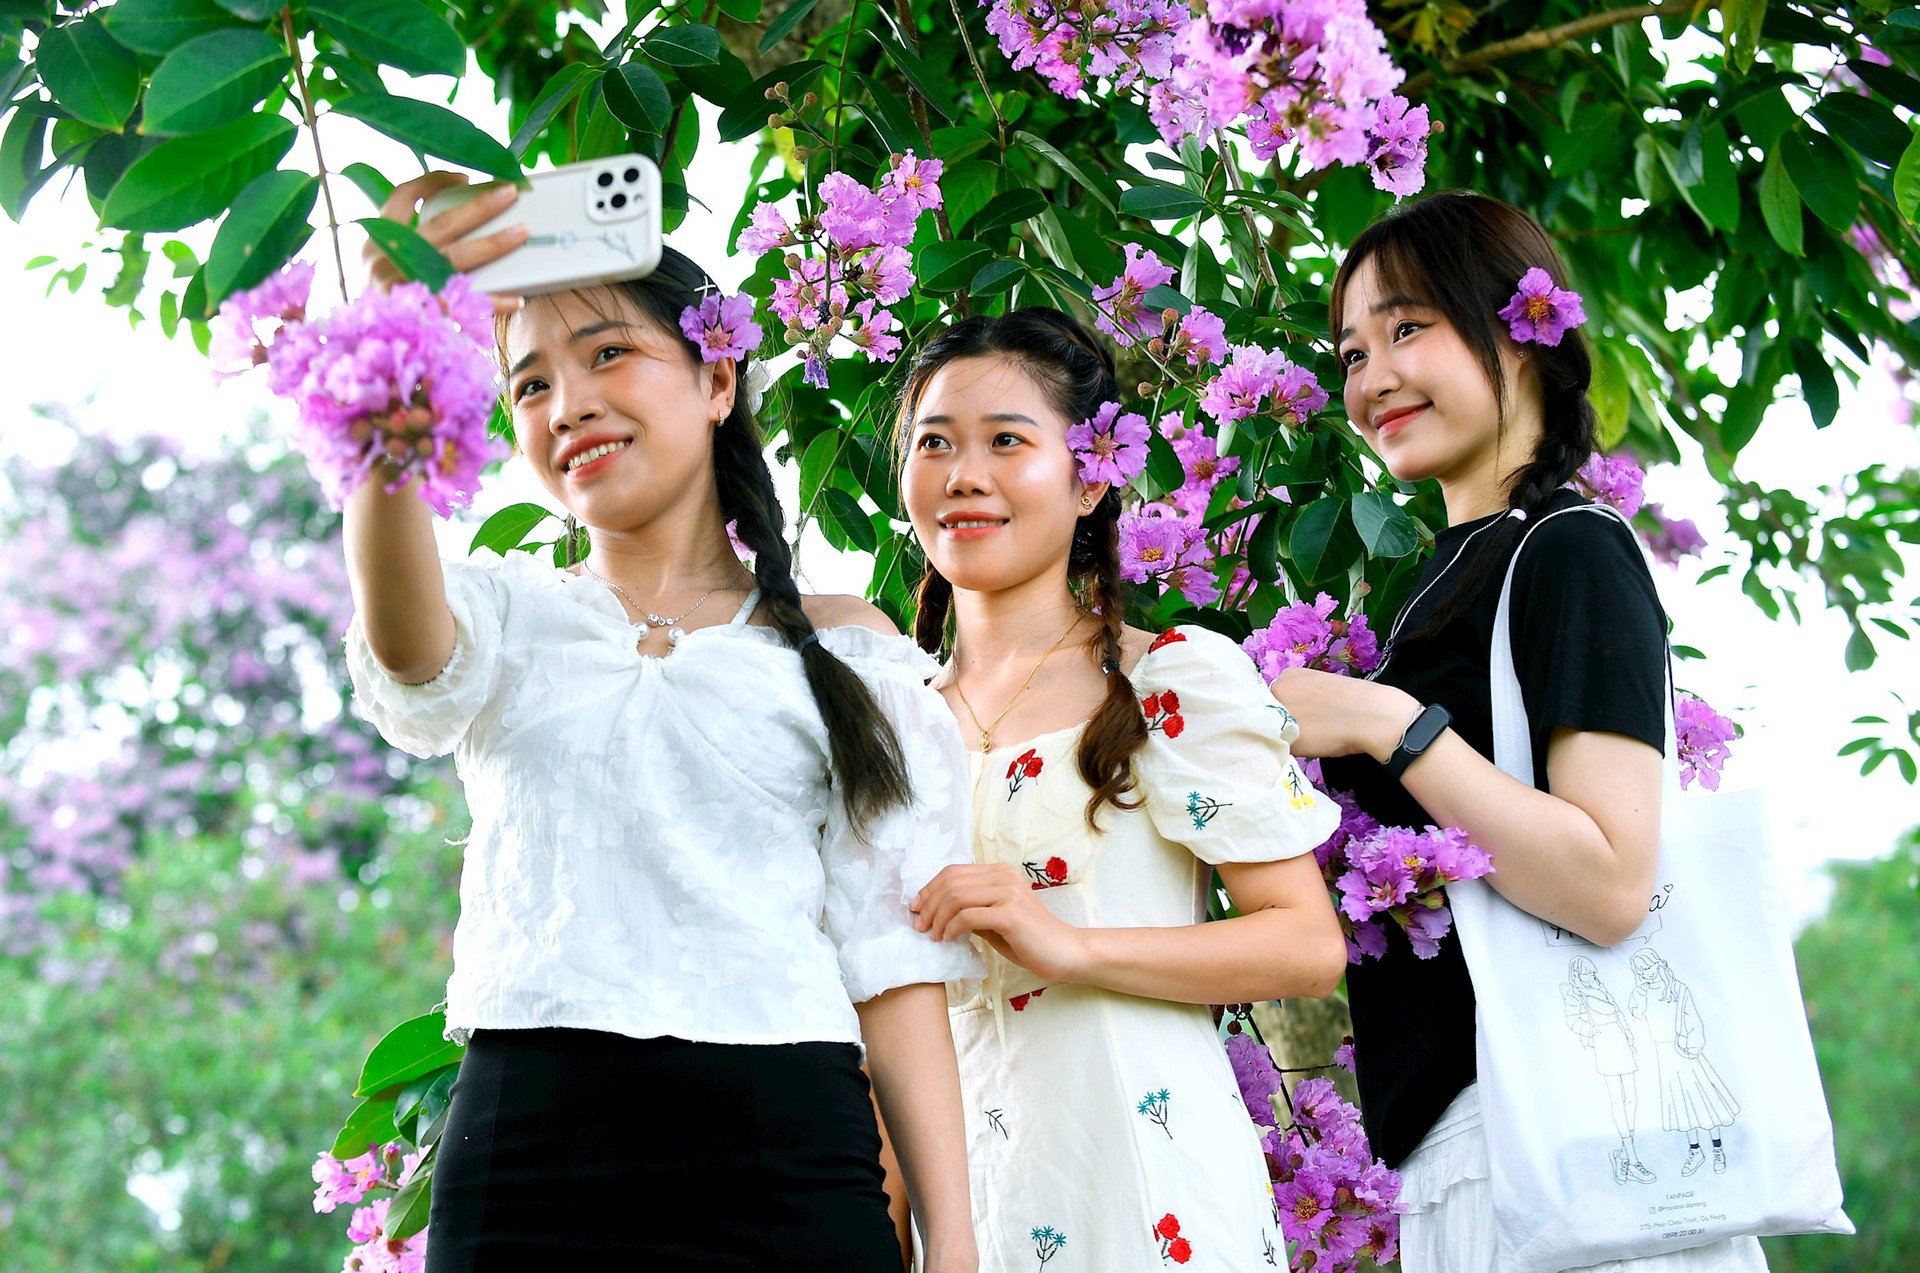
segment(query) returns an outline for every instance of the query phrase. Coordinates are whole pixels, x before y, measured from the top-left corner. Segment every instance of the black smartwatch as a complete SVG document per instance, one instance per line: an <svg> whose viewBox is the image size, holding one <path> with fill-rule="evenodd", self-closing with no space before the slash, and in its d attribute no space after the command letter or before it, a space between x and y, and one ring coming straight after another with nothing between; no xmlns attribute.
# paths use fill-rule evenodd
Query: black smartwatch
<svg viewBox="0 0 1920 1273"><path fill-rule="evenodd" d="M1440 705L1430 704L1425 706L1407 727L1398 745L1384 764L1385 771L1398 781L1409 766L1421 756L1451 723L1450 713Z"/></svg>

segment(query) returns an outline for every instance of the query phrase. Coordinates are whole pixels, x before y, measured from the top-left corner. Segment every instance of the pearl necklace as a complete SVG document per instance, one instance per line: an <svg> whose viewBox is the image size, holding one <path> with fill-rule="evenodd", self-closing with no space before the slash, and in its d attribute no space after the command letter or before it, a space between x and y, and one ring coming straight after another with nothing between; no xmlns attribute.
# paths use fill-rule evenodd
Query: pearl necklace
<svg viewBox="0 0 1920 1273"><path fill-rule="evenodd" d="M686 630L676 625L696 611L717 591L730 589L736 585L722 585L708 590L678 616L665 617L644 609L617 583L596 572L590 564L582 563L581 567L585 572L614 590L631 610L640 612L644 619L633 621L632 626L636 636L636 650L650 636L654 626L666 628L669 650L675 648L687 635Z"/></svg>

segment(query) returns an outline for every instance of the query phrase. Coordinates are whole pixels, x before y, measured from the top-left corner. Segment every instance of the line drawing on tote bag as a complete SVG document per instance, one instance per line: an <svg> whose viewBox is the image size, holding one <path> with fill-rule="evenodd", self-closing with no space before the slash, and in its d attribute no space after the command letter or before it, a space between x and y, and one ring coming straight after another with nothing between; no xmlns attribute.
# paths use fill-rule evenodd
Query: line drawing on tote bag
<svg viewBox="0 0 1920 1273"><path fill-rule="evenodd" d="M1639 1102L1637 1043L1619 1004L1600 978L1591 958L1576 955L1569 962L1567 982L1560 987L1565 1021L1591 1055L1592 1063L1608 1098L1609 1111L1621 1143L1609 1154L1614 1183L1654 1183L1658 1177L1641 1162L1633 1139Z"/></svg>
<svg viewBox="0 0 1920 1273"><path fill-rule="evenodd" d="M1710 1139L1713 1170L1718 1175L1729 1168L1722 1132L1736 1120L1740 1107L1705 1054L1705 1029L1692 993L1657 951L1650 946L1635 952L1630 961L1636 982L1629 996L1628 1012L1645 1022L1653 1041L1660 1096L1661 1124L1665 1131L1684 1133L1688 1138L1689 1152L1681 1168L1682 1177L1691 1177L1708 1159L1701 1146L1703 1131Z"/></svg>

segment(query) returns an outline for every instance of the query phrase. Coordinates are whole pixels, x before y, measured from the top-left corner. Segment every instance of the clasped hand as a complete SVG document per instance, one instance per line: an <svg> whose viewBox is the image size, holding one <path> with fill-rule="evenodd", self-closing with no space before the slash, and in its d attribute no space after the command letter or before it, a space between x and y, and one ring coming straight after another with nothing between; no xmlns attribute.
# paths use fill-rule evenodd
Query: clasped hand
<svg viewBox="0 0 1920 1273"><path fill-rule="evenodd" d="M953 940L977 933L1001 956L1049 981L1076 981L1087 960L1085 931L1055 916L1043 903L1027 878L1014 865L998 864L947 866L913 900L908 908L917 915L915 928L940 941Z"/></svg>

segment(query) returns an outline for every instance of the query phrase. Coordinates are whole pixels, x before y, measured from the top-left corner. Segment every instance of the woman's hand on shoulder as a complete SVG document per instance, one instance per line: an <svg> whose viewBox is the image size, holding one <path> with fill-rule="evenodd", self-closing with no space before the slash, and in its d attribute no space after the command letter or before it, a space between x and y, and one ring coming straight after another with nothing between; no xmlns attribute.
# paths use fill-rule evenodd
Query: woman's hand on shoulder
<svg viewBox="0 0 1920 1273"><path fill-rule="evenodd" d="M899 635L899 629L883 611L864 599L849 595L823 594L819 595L803 595L801 599L804 612L816 630L850 626L863 627L884 635Z"/></svg>
<svg viewBox="0 0 1920 1273"><path fill-rule="evenodd" d="M1285 670L1270 688L1273 695L1297 720L1301 733L1292 750L1302 757L1331 757L1365 753L1382 762L1390 756L1421 706L1412 696L1397 688L1361 679L1303 668Z"/></svg>
<svg viewBox="0 0 1920 1273"><path fill-rule="evenodd" d="M1085 965L1087 956L1084 931L1054 915L1040 900L1029 879L1010 863L952 865L941 870L908 906L917 916L915 927L937 940L957 940L976 932L1000 955L1049 981L1074 981Z"/></svg>
<svg viewBox="0 0 1920 1273"><path fill-rule="evenodd" d="M528 231L524 224L516 224L471 241L462 238L511 207L519 196L516 186L503 184L414 226L420 235L445 256L457 272L467 272L501 258L525 241ZM463 175L436 170L396 186L379 211L380 218L411 227L423 201L443 189L469 184ZM369 239L361 255L367 286L385 290L404 278L390 259ZM496 314L511 314L523 306L522 297L496 294L492 299Z"/></svg>

